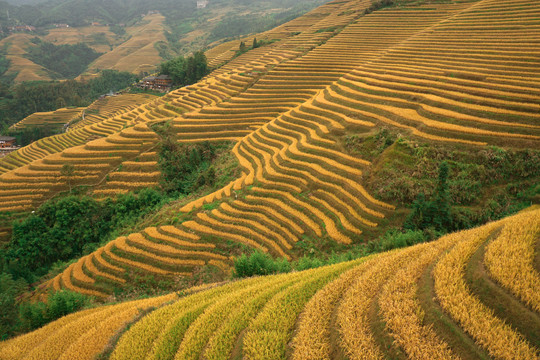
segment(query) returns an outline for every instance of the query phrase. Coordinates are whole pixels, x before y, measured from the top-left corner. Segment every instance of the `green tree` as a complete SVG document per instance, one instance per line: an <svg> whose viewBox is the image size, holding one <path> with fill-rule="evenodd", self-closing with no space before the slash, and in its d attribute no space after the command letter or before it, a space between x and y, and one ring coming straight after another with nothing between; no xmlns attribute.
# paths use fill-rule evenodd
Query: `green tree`
<svg viewBox="0 0 540 360"><path fill-rule="evenodd" d="M207 59L203 51L198 51L186 59L182 56L173 59L160 64L160 73L171 76L174 85L183 85L181 86L192 84L196 82L208 74Z"/></svg>
<svg viewBox="0 0 540 360"><path fill-rule="evenodd" d="M23 279L14 280L11 274L0 273L0 341L4 340L13 335L18 314L17 303L16 298L26 289L27 285Z"/></svg>
<svg viewBox="0 0 540 360"><path fill-rule="evenodd" d="M58 97L55 102L55 107L58 108L62 108L66 107L66 102L63 97Z"/></svg>
<svg viewBox="0 0 540 360"><path fill-rule="evenodd" d="M75 173L75 169L73 165L71 164L64 164L62 168L61 169L60 174L66 179L67 185L68 183L70 194L72 191L72 187L71 185L72 179Z"/></svg>
<svg viewBox="0 0 540 360"><path fill-rule="evenodd" d="M405 229L416 230L423 230L429 228L434 228L435 230L445 232L454 230L454 226L451 215L451 205L448 187L449 167L447 162L443 160L439 167L438 183L432 200L426 201L424 194L420 193L412 205L412 209L403 225Z"/></svg>
<svg viewBox="0 0 540 360"><path fill-rule="evenodd" d="M239 51L240 53L244 53L248 50L246 45L245 42L241 41L239 47Z"/></svg>
<svg viewBox="0 0 540 360"><path fill-rule="evenodd" d="M451 206L448 185L449 167L447 162L443 161L439 167L439 171L438 182L432 206L434 207L435 213L433 221L436 229L440 230L444 229L451 230L452 228L450 212L451 212Z"/></svg>
<svg viewBox="0 0 540 360"><path fill-rule="evenodd" d="M49 295L46 302L25 303L20 305L18 312L19 316L18 323L18 327L20 331L27 332L38 328L61 317L89 306L92 302L92 298L79 293L67 290L60 290Z"/></svg>

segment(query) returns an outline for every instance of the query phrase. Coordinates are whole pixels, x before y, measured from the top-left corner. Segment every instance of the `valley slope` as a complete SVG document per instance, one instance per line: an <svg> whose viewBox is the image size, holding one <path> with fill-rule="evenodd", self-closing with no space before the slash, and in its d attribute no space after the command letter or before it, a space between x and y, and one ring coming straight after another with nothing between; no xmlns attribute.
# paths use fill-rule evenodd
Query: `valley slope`
<svg viewBox="0 0 540 360"><path fill-rule="evenodd" d="M539 246L540 210L532 208L517 215L474 229L445 236L436 241L339 264L303 271L194 288L181 293L94 308L69 315L36 331L0 344L0 359L92 359L102 352L110 359L281 359L406 359L483 359L539 359L540 297L539 263L535 251Z"/></svg>
<svg viewBox="0 0 540 360"><path fill-rule="evenodd" d="M272 30L255 35L266 44L238 56L238 41L222 44L207 52L209 63L217 68L199 82L158 97L140 98L122 105L121 99L91 106L96 112L70 127L68 132L43 139L0 159L0 211L8 217L23 216L48 200L77 186L98 199L157 185L161 175L157 160L164 129L181 144L228 143L241 168L238 177L200 197L183 198L168 209L170 217L111 241L68 265L61 273L40 284L34 296L46 298L48 291L66 289L114 302L116 293L146 279L179 281L210 271L219 282L157 297L94 308L66 316L30 334L0 343L0 359L91 359L102 352L110 359L228 359L433 358L456 359L538 359L540 339L539 210L536 205L513 216L469 230L449 234L436 241L305 271L229 282L236 254L257 250L291 260L310 252L309 243L318 242L346 247L364 243L395 217L397 203L381 201L368 189L369 176L384 167L377 155L351 153L347 141L352 136L366 139L384 130L397 134L396 146L411 140L493 155L495 165L498 148L540 150L540 61L539 24L540 3L530 0L396 1L396 6L382 7L367 0L335 0ZM530 181L538 183L538 167L532 162ZM61 170L71 164L74 172L68 176Z"/></svg>
<svg viewBox="0 0 540 360"><path fill-rule="evenodd" d="M371 169L374 159L350 155L344 145L345 134L368 135L384 127L422 140L480 149L490 145L540 148L540 90L538 46L527 25L534 27L534 14L540 7L531 1L489 0L417 4L384 9L365 15L371 1L334 1L280 27L260 35L260 39L280 40L230 59L235 43L209 54L211 63L231 60L194 85L178 89L134 109L51 138L46 151L34 151L35 143L0 161L0 211L16 214L30 210L68 188L68 179L60 172L65 163L75 166L69 184L88 186L96 196L107 196L156 185L159 177L156 151L160 138L151 125L165 120L180 143L233 141L233 152L243 169L240 177L212 193L178 207L176 220L118 238L78 261L42 286L55 289L66 288L105 299L140 273L159 277L190 276L202 267L210 267L226 278L232 264L231 247L247 247L290 259L299 255L298 241L319 238L345 245L361 242L392 214L394 206L376 199L365 188L363 174ZM82 144L91 134L100 138Z"/></svg>

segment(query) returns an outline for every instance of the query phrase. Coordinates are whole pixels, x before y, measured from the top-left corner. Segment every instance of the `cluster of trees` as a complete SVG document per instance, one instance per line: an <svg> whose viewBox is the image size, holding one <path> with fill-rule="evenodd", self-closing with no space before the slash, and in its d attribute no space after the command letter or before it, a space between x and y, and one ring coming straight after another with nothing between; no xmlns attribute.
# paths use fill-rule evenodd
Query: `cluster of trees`
<svg viewBox="0 0 540 360"><path fill-rule="evenodd" d="M119 36L122 36L126 34L126 31L124 27L115 24L109 26L109 30Z"/></svg>
<svg viewBox="0 0 540 360"><path fill-rule="evenodd" d="M465 194L459 194L452 196L451 186L461 183L449 178L451 168L447 161L440 162L438 180L435 190L428 199L421 191L412 203L410 212L404 223L403 228L407 230L433 230L441 234L466 229L508 216L529 206L540 194L540 186L538 182L538 174L540 174L540 152L528 151L509 152L502 150L499 159L495 161L501 165L495 170L507 185L501 187L495 192L491 191L486 203L478 209L472 209L462 205L478 203L481 199L477 198L483 189L481 185L475 185L472 181L481 181L477 178L466 182L462 191ZM511 177L522 178L517 183L510 182ZM467 176L475 176L473 173ZM473 189L469 183L472 183Z"/></svg>
<svg viewBox="0 0 540 360"><path fill-rule="evenodd" d="M167 131L169 126L165 125L158 131L162 137L161 143L160 141L158 164L161 172L160 185L163 191L170 194L187 194L196 190L205 185L213 186L216 180L216 173L212 163L216 156L216 147L209 142L199 143L191 145L185 144L180 144L176 139L174 135Z"/></svg>
<svg viewBox="0 0 540 360"><path fill-rule="evenodd" d="M379 1L372 3L372 5L363 12L366 14L366 15L383 8L388 7L395 5L394 0L379 0Z"/></svg>
<svg viewBox="0 0 540 360"><path fill-rule="evenodd" d="M271 41L264 40L258 41L257 38L254 38L251 47L247 46L244 41L241 41L239 46L239 50L237 51L236 56L242 55L248 51L265 45L271 43Z"/></svg>
<svg viewBox="0 0 540 360"><path fill-rule="evenodd" d="M37 46L28 48L28 57L34 62L53 72L63 78L73 78L85 71L89 64L101 55L84 43L80 43L73 45L66 44L62 45L57 45L43 41L36 37L32 40Z"/></svg>
<svg viewBox="0 0 540 360"><path fill-rule="evenodd" d="M182 55L173 59L160 64L160 73L171 76L173 82L173 86L183 86L195 83L203 77L208 74L209 70L207 64L207 60L204 52L198 51L186 59Z"/></svg>
<svg viewBox="0 0 540 360"><path fill-rule="evenodd" d="M7 249L2 249L3 271L10 273L16 278L25 278L28 282L32 282L49 271L54 263L71 260L94 250L99 243L115 236L115 231L132 225L141 217L160 206L167 200L163 194L153 189L145 189L136 194L131 193L120 195L114 200L109 198L104 201L99 201L86 196L68 196L46 202L37 211L21 221L13 223L13 232L12 239Z"/></svg>
<svg viewBox="0 0 540 360"><path fill-rule="evenodd" d="M7 134L7 128L27 116L35 112L52 111L64 106L88 106L100 96L109 92L123 89L130 85L136 80L136 76L127 72L120 72L113 70L104 70L99 77L83 82L72 80L60 82L29 82L8 86L0 84L0 130L3 134Z"/></svg>
<svg viewBox="0 0 540 360"><path fill-rule="evenodd" d="M117 236L125 228L130 228L146 214L157 209L170 199L155 189L145 189L136 194L129 193L112 200L99 201L85 196L68 196L46 202L34 213L25 218L14 223L12 239L7 248L0 249L0 341L20 333L28 332L65 315L89 306L93 303L92 299L81 294L63 290L49 295L46 302L21 302L20 297L29 289L30 285L49 272L54 274L64 269L68 262L96 249L100 243L108 241Z"/></svg>
<svg viewBox="0 0 540 360"><path fill-rule="evenodd" d="M15 280L12 275L5 273L0 273L0 341L5 340L17 334L29 332L61 317L91 305L92 299L84 295L66 290L61 290L48 296L47 302L40 301L21 303L17 299L27 290L28 284L22 279Z"/></svg>
<svg viewBox="0 0 540 360"><path fill-rule="evenodd" d="M436 190L432 197L432 199L428 201L423 193L420 193L412 205L412 210L405 221L404 228L414 230L423 230L429 228L433 228L438 231L447 232L455 230L456 224L452 221L451 212L451 207L448 184L449 167L447 162L443 161L440 165L439 170L438 182Z"/></svg>
<svg viewBox="0 0 540 360"><path fill-rule="evenodd" d="M4 53L0 51L0 76L1 78L4 74L9 68L10 64L10 60L6 58L6 57Z"/></svg>

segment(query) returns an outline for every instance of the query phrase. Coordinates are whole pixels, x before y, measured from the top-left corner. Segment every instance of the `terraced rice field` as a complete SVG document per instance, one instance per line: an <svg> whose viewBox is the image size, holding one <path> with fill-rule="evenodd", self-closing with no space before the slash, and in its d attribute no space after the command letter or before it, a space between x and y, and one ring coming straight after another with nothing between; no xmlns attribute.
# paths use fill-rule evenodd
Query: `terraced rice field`
<svg viewBox="0 0 540 360"><path fill-rule="evenodd" d="M11 130L17 130L26 128L41 127L52 128L57 129L60 133L63 129L63 127L81 116L82 112L85 108L62 108L57 110L48 112L37 112L30 115L10 127Z"/></svg>
<svg viewBox="0 0 540 360"><path fill-rule="evenodd" d="M122 95L109 96L97 100L85 109L84 114L84 119L74 124L69 126L68 131L71 131L112 118L134 109L156 98L156 96L149 94L120 94Z"/></svg>
<svg viewBox="0 0 540 360"><path fill-rule="evenodd" d="M142 25L126 28L127 34L130 36L128 40L101 56L88 66L91 72L100 69L111 69L132 72L137 74L141 72L151 72L155 70L157 65L163 60L159 55L158 51L155 46L158 41L166 41L164 33L164 16L157 14L144 16Z"/></svg>
<svg viewBox="0 0 540 360"><path fill-rule="evenodd" d="M474 229L447 235L433 242L301 272L254 278L188 290L182 297L171 295L96 308L69 315L34 332L0 344L0 359L92 359L107 347L112 350L111 359L287 359L332 359L339 358L364 359L404 358L423 359L436 358L453 359L486 358L509 359L539 359L540 355L538 344L540 279L534 250L540 240L540 208L530 208L517 215ZM131 320L131 326L112 342L108 340ZM137 316L137 309L150 311L145 316ZM132 244L146 240L133 238ZM159 236L150 232L146 236Z"/></svg>
<svg viewBox="0 0 540 360"><path fill-rule="evenodd" d="M62 115L65 119L70 121L84 119L75 123L67 128L68 132L39 140L27 146L0 159L0 174L7 172L41 159L49 155L57 153L69 148L83 144L91 140L116 133L133 120L120 116L138 105L152 100L156 96L144 94L125 94L98 100L85 109L79 107L77 113L72 115L73 109L67 109L63 112L59 111L52 114L47 113L49 117L54 117L56 113ZM35 113L27 118L41 123L43 119L42 113Z"/></svg>
<svg viewBox="0 0 540 360"><path fill-rule="evenodd" d="M111 46L115 47L125 40L125 39L111 32L108 26L87 26L81 27L60 28L50 29L44 39L45 41L53 43L56 45L85 43L99 53L105 53L110 51Z"/></svg>
<svg viewBox="0 0 540 360"><path fill-rule="evenodd" d="M226 275L232 262L227 246L240 244L286 258L294 257L294 245L305 236L349 244L361 242L366 234L374 230L395 208L374 198L363 186L363 176L375 160L350 156L340 143L344 134L367 134L383 126L429 141L458 144L478 149L486 145L507 145L536 148L540 146L539 104L540 45L526 27L533 26L540 4L529 0L495 0L461 1L387 8L364 15L371 1L333 1L299 19L264 34L282 40L251 51L228 62L196 84L179 89L123 113L71 131L54 141L68 143L71 137L75 147L60 145L54 153L32 150L11 159L10 166L0 164L0 211L28 211L67 187L67 180L59 175L63 163L75 165L74 185L92 185L97 196L107 196L157 184L159 177L155 154L158 138L148 125L169 119L180 142L235 141L233 151L242 167L242 175L222 188L181 208L192 219L174 227L157 226L113 241L79 261L46 285L53 288L64 287L107 298L116 286L130 280L133 271L164 276L189 276L201 266L211 266ZM508 23L517 24L507 32L495 29ZM221 62L233 50L223 45ZM78 141L89 136L102 137L84 144ZM505 55L492 50L499 43ZM204 204L212 204L212 210L204 211ZM218 61L217 50L210 61ZM426 51L434 45L439 51ZM519 66L508 66L514 60Z"/></svg>
<svg viewBox="0 0 540 360"><path fill-rule="evenodd" d="M27 53L26 48L29 46L34 46L30 40L33 36L29 34L15 34L0 41L0 47L4 48L6 52L6 57L10 62L10 66L6 74L7 75L17 73L14 82L31 81L45 81L52 80L46 69L23 56Z"/></svg>

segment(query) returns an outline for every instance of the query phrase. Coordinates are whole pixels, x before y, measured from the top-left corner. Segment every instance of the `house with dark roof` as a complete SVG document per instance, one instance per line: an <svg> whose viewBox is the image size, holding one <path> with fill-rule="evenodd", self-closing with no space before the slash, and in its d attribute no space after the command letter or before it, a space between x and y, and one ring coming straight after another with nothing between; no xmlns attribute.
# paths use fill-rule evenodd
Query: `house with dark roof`
<svg viewBox="0 0 540 360"><path fill-rule="evenodd" d="M166 91L170 89L172 85L172 78L168 75L161 75L157 76L148 76L142 79L137 86L144 89L149 89L161 91Z"/></svg>
<svg viewBox="0 0 540 360"><path fill-rule="evenodd" d="M167 90L171 88L172 84L172 78L168 75L160 75L154 79L154 88L158 89L159 90Z"/></svg>
<svg viewBox="0 0 540 360"><path fill-rule="evenodd" d="M16 138L14 137L4 136L0 136L0 148L10 148L14 147L16 142Z"/></svg>

